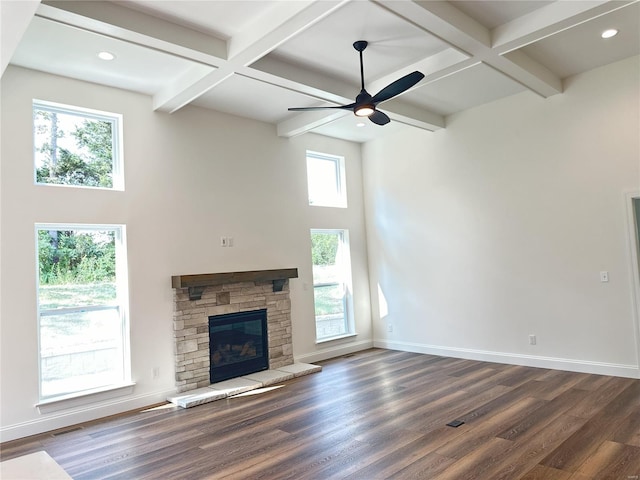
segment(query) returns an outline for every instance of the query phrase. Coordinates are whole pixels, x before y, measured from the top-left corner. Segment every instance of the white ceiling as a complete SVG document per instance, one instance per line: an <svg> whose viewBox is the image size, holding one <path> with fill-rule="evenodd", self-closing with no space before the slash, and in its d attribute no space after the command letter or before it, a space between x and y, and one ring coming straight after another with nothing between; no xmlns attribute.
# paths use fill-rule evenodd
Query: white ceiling
<svg viewBox="0 0 640 480"><path fill-rule="evenodd" d="M11 64L151 95L154 109L171 113L190 104L274 124L283 138L310 132L361 142L404 128L435 130L446 127L445 116L519 92L530 91L544 98L562 93L563 78L640 53L640 3L636 0L564 0L548 1L472 0L428 1L406 0L294 0L124 1L42 1L11 57ZM352 103L360 89L359 57L351 44L359 39L370 42L364 53L365 88L373 95L389 83L417 69L426 77L409 91L378 106L393 122L382 127L366 121L364 126L355 126L361 120L345 109L290 113L287 108ZM618 28L618 36L604 40L599 35L607 28ZM116 55L115 60L107 62L96 57L104 49Z"/></svg>

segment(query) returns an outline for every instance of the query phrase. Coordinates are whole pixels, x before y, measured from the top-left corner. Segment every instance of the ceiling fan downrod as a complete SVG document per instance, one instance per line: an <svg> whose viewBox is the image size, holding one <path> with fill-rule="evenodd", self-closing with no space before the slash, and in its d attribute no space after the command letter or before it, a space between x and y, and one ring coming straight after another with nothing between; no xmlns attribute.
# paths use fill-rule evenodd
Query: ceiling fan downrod
<svg viewBox="0 0 640 480"><path fill-rule="evenodd" d="M363 52L366 48L369 42L361 40L354 42L353 46L355 50L359 52L360 63L361 85L361 90L363 91L365 90L364 81L363 57Z"/></svg>

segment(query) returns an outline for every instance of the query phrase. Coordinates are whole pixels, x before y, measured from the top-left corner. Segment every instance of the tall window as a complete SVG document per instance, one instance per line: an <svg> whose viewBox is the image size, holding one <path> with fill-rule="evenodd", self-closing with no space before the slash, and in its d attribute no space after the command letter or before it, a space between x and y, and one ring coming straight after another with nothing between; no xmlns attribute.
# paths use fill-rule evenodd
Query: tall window
<svg viewBox="0 0 640 480"><path fill-rule="evenodd" d="M122 190L124 184L121 165L122 157L120 149L122 133L122 115L61 105L48 102L33 101L35 183L40 184L52 184L104 188Z"/></svg>
<svg viewBox="0 0 640 480"><path fill-rule="evenodd" d="M311 230L316 331L316 341L326 340L354 333L350 313L350 260L348 238L348 230L318 230Z"/></svg>
<svg viewBox="0 0 640 480"><path fill-rule="evenodd" d="M127 290L124 226L108 225L74 225L40 224L36 226L39 274L38 293L40 371L40 397L44 399L106 387L122 385L131 379L128 359Z"/></svg>
<svg viewBox="0 0 640 480"><path fill-rule="evenodd" d="M309 204L315 206L340 207L347 208L347 200L345 180L345 174L344 157L335 156L307 151L307 173L309 200Z"/></svg>

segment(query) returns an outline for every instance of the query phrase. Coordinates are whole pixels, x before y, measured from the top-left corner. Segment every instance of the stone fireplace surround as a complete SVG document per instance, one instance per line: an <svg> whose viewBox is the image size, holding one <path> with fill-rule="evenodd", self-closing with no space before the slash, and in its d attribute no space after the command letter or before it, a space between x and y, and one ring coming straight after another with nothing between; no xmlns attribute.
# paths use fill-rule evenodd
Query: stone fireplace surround
<svg viewBox="0 0 640 480"><path fill-rule="evenodd" d="M319 371L321 367L308 364L294 364L293 355L291 317L291 303L289 293L289 278L298 278L297 269L288 269L173 276L174 300L173 325L177 396L168 399L181 407L189 407L289 379L298 376ZM210 385L210 373L208 316L249 311L258 309L267 309L267 323L269 370Z"/></svg>

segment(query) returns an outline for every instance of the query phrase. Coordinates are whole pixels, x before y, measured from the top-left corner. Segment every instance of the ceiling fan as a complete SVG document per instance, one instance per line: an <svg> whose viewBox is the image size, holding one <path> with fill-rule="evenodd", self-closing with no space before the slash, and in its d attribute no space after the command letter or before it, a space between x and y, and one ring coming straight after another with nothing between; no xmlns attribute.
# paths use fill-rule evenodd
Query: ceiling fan
<svg viewBox="0 0 640 480"><path fill-rule="evenodd" d="M309 107L302 107L288 108L289 111L309 111L325 109L339 109L352 110L356 116L363 117L368 117L374 123L380 125L384 125L390 122L390 118L384 113L376 109L377 104L390 99L404 92L416 84L425 77L420 71L415 71L406 75L386 86L376 94L372 96L367 92L364 86L363 53L369 42L362 40L353 43L354 49L359 52L360 62L361 86L361 92L356 96L355 102L347 105L333 106Z"/></svg>

